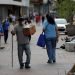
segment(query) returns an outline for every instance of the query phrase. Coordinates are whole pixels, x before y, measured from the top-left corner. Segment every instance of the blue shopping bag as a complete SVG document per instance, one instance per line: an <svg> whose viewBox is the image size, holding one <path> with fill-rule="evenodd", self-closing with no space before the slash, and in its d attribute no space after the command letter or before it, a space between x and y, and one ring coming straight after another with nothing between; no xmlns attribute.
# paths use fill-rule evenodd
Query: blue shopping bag
<svg viewBox="0 0 75 75"><path fill-rule="evenodd" d="M38 39L37 44L37 45L41 47L45 47L46 42L45 41L45 35L42 33L41 33Z"/></svg>

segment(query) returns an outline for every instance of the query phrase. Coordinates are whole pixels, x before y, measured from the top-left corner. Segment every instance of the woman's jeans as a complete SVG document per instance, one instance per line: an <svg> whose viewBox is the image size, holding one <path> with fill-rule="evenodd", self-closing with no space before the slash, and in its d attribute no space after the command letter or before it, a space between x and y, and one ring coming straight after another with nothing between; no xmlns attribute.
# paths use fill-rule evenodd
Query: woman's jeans
<svg viewBox="0 0 75 75"><path fill-rule="evenodd" d="M25 64L28 64L26 65L30 64L31 55L30 46L29 44L20 44L22 45L18 44L18 57L20 66L22 63L23 65L23 52L25 51L26 56L26 60Z"/></svg>
<svg viewBox="0 0 75 75"><path fill-rule="evenodd" d="M46 45L48 57L50 61L56 61L56 38L49 38L47 39L46 40Z"/></svg>
<svg viewBox="0 0 75 75"><path fill-rule="evenodd" d="M7 43L8 35L8 30L4 30L4 42Z"/></svg>

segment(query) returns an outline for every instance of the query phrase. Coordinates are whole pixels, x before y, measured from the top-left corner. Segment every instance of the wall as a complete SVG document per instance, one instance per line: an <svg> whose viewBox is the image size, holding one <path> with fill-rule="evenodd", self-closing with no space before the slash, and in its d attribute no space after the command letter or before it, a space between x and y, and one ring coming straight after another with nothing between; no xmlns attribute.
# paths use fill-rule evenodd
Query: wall
<svg viewBox="0 0 75 75"><path fill-rule="evenodd" d="M20 8L23 8L23 11L22 11L23 15L25 14L25 15L29 15L28 8L29 7L29 2L30 0L22 0L22 2L19 2L19 1L14 1L14 0L0 0L0 10L2 11L0 12L0 17L1 19L4 19L5 17L8 16L8 13L9 13L8 10L9 8L11 9L14 6L14 7L17 7L17 9L16 9L16 13L15 13L16 16L20 16L18 15L20 11ZM14 5L15 5L15 6ZM17 14L16 14L17 13Z"/></svg>
<svg viewBox="0 0 75 75"><path fill-rule="evenodd" d="M0 4L5 4L12 5L25 6L29 6L29 0L22 0L22 2L15 1L11 0L0 0Z"/></svg>
<svg viewBox="0 0 75 75"><path fill-rule="evenodd" d="M0 12L1 10L0 15L1 20L7 17L8 12L6 7L2 6L0 6Z"/></svg>

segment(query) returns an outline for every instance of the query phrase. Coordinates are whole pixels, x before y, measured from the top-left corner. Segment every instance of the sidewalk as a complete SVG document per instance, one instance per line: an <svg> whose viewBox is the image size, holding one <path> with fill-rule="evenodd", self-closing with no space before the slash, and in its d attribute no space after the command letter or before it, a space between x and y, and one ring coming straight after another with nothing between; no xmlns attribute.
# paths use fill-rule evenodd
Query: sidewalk
<svg viewBox="0 0 75 75"><path fill-rule="evenodd" d="M11 54L12 48L11 50L12 46L11 36L10 32L9 35L8 44L4 44L4 42L2 37L2 45L6 46L5 47L5 49L1 50L0 51L0 75L65 75L65 71L66 73L72 66L75 62L75 53L73 52L68 52L62 49L57 49L56 54L57 62L54 64L47 64L47 59L48 61L47 57L46 50L42 48L37 46L36 43L40 33L41 33L42 27L40 26L36 26L37 31L36 32L32 37L31 44L31 54L32 52L31 61L31 69L29 70L25 70L27 69L20 70L19 67L17 53L17 47L16 38L14 35L14 64L12 69L11 60ZM57 45L57 47L60 47L62 44L63 43L65 42L61 41L61 38L65 37L64 36L63 34L61 37L60 35L60 39Z"/></svg>

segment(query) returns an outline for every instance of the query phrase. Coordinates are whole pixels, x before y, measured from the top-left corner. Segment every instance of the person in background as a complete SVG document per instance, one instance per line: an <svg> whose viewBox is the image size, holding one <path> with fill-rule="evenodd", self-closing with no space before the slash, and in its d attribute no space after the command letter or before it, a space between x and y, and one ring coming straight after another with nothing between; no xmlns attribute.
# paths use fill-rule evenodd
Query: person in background
<svg viewBox="0 0 75 75"><path fill-rule="evenodd" d="M3 37L4 33L1 20L0 21L0 40L2 35Z"/></svg>
<svg viewBox="0 0 75 75"><path fill-rule="evenodd" d="M7 43L8 35L9 28L10 24L8 19L7 17L3 23L3 27L4 33L4 39L5 45Z"/></svg>
<svg viewBox="0 0 75 75"><path fill-rule="evenodd" d="M44 15L43 17L42 15L42 25L44 23L45 19Z"/></svg>
<svg viewBox="0 0 75 75"><path fill-rule="evenodd" d="M29 37L24 35L23 32L23 24L21 23L25 20L23 18L19 18L18 20L19 24L15 26L13 31L11 31L12 35L15 35L16 33L17 38L18 52L18 56L20 67L20 69L23 69L24 65L23 60L23 53L25 50L26 56L25 68L27 69L31 68L29 64L30 64L31 55L30 46Z"/></svg>
<svg viewBox="0 0 75 75"><path fill-rule="evenodd" d="M10 24L9 28L10 34L12 30L14 30L15 25L19 24L17 22L16 24L17 20L16 19L15 23L13 22L11 17L9 17L9 20Z"/></svg>
<svg viewBox="0 0 75 75"><path fill-rule="evenodd" d="M47 20L47 15L43 16L42 17L42 27L44 24Z"/></svg>
<svg viewBox="0 0 75 75"><path fill-rule="evenodd" d="M56 44L58 40L58 34L57 27L53 18L51 18L53 17L47 14L46 17L47 19L44 23L43 27L43 31L45 35L46 46L48 58L48 62L46 63L55 63L56 61Z"/></svg>
<svg viewBox="0 0 75 75"><path fill-rule="evenodd" d="M12 20L15 25L16 17L14 13L12 14L9 15L9 16Z"/></svg>

